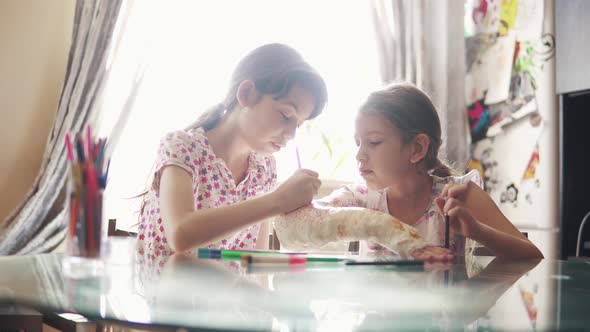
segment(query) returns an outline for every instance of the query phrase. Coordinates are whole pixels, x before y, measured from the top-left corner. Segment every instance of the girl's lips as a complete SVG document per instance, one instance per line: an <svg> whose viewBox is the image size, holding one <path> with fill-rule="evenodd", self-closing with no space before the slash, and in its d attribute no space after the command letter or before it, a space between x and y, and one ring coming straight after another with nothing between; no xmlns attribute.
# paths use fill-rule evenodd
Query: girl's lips
<svg viewBox="0 0 590 332"><path fill-rule="evenodd" d="M363 176L367 175L373 172L371 170L363 169L359 169L360 175Z"/></svg>
<svg viewBox="0 0 590 332"><path fill-rule="evenodd" d="M271 142L271 144L275 150L275 151L279 151L283 146L273 142Z"/></svg>

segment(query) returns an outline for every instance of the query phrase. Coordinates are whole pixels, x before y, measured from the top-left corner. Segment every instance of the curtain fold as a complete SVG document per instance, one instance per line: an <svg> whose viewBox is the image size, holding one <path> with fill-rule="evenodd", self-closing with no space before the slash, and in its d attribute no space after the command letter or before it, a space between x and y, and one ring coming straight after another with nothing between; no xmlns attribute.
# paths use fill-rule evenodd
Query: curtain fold
<svg viewBox="0 0 590 332"><path fill-rule="evenodd" d="M439 112L442 128L444 144L441 149L441 158L449 162L459 170L463 170L469 161L468 132L464 98L465 84L465 54L463 18L464 14L464 6L462 1L446 0L431 1L427 0L372 0L371 5L374 24L380 56L381 77L383 82L404 81L411 82L430 95Z"/></svg>
<svg viewBox="0 0 590 332"><path fill-rule="evenodd" d="M4 221L0 227L0 255L23 254L46 252L58 245L64 238L67 224L63 198L68 168L64 143L64 137L67 132L81 132L86 123L95 126L98 112L96 101L103 87L107 71L106 61L113 33L120 11L122 0L77 0L71 42L64 84L54 123L49 135L40 169L32 187L23 200ZM116 143L109 140L109 144Z"/></svg>

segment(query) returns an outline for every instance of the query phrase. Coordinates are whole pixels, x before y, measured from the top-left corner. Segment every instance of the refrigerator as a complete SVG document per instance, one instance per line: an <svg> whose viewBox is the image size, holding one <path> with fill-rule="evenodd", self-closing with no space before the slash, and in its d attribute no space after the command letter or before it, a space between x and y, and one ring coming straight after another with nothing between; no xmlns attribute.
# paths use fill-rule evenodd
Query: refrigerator
<svg viewBox="0 0 590 332"><path fill-rule="evenodd" d="M554 1L547 0L495 1L475 1L467 0L465 10L466 74L466 100L471 142L471 160L469 168L478 169L484 178L485 189L508 219L536 245L548 259L560 257L560 161L559 129L560 125L558 97L555 91L556 58L555 17Z"/></svg>

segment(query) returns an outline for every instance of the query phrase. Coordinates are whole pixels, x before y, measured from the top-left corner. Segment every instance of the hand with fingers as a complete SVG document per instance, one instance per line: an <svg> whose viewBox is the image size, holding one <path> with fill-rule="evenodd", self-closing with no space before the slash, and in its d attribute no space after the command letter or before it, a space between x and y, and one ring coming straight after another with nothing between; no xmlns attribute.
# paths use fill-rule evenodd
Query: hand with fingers
<svg viewBox="0 0 590 332"><path fill-rule="evenodd" d="M440 263L451 262L454 257L451 251L448 249L435 246L428 246L415 250L411 254L411 256L416 259L431 263Z"/></svg>
<svg viewBox="0 0 590 332"><path fill-rule="evenodd" d="M470 210L464 205L464 199L469 189L469 184L447 184L444 188L439 197L435 199L436 204L440 211L445 216L449 215L450 227L454 233L460 234L468 238L474 238L481 228L481 224L474 218Z"/></svg>
<svg viewBox="0 0 590 332"><path fill-rule="evenodd" d="M286 213L293 211L303 206L310 204L313 198L317 193L321 185L321 182L318 177L318 173L314 171L306 169L297 169L295 173L279 186L273 193L277 202L279 203L281 212Z"/></svg>

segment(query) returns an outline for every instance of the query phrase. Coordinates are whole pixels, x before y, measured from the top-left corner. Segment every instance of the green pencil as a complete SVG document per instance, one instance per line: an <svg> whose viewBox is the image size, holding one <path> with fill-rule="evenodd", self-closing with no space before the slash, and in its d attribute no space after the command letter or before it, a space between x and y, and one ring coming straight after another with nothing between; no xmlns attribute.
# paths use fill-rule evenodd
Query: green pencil
<svg viewBox="0 0 590 332"><path fill-rule="evenodd" d="M230 250L199 248L198 251L198 258L207 259L213 259L232 260L237 261L241 260L241 257L247 255L265 255L288 256L298 255L305 256L307 262L324 262L329 263L345 262L351 260L346 258L334 257L308 256L304 253L299 253L295 252L291 253L287 253L274 251L262 251L248 250L240 251Z"/></svg>

